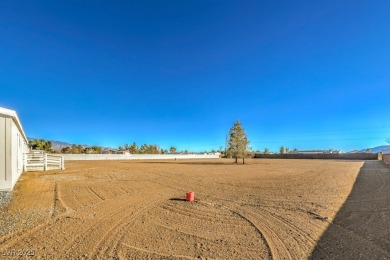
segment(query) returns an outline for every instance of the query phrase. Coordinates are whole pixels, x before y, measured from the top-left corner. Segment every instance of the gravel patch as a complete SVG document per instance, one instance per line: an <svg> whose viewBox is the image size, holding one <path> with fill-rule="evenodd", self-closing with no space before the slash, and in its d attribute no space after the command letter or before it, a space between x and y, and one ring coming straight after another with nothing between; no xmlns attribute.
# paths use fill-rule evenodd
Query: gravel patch
<svg viewBox="0 0 390 260"><path fill-rule="evenodd" d="M5 207L11 200L12 195L12 191L0 191L0 208Z"/></svg>

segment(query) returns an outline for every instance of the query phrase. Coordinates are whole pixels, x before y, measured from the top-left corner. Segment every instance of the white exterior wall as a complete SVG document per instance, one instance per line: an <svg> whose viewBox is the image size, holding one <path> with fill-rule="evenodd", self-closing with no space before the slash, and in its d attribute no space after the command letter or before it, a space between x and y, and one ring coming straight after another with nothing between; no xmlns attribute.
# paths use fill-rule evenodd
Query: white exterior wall
<svg viewBox="0 0 390 260"><path fill-rule="evenodd" d="M29 152L28 151L27 139L25 135L22 127L15 111L10 110L0 107L0 190L12 190L18 179L23 171L23 153Z"/></svg>
<svg viewBox="0 0 390 260"><path fill-rule="evenodd" d="M210 159L219 158L219 154L61 154L64 158L64 160L161 160L172 159L170 160L179 159Z"/></svg>

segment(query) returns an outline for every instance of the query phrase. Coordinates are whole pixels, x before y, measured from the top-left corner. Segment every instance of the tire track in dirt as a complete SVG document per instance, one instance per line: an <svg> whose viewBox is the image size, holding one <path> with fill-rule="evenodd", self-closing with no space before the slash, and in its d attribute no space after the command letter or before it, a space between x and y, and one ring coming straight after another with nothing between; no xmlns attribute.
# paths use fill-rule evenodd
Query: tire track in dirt
<svg viewBox="0 0 390 260"><path fill-rule="evenodd" d="M115 246L106 247L108 248L103 252L95 249L95 250L96 251L91 254L87 255L91 255L95 258L105 257L109 257L118 256L119 248L124 235L123 232L119 232L122 230L123 231L127 230L128 227L132 225L132 223L137 219L133 218L131 222L125 223L123 223L119 222L116 227L110 228L110 231L106 233L103 237L102 241L117 241ZM179 190L184 191L184 189L177 188L170 185L162 184L158 182L150 181L156 184L160 185L164 187L168 187L175 190ZM106 237L113 236L112 234L117 234L118 232L123 234L119 236L120 237L113 240L112 238L109 239ZM102 243L101 243L94 247L98 249L101 248ZM143 211L147 211L149 208L149 206L143 208ZM209 219L211 221L215 221L214 217ZM107 242L111 245L114 243L112 242ZM139 212L140 216L142 212ZM126 215L125 217L122 219L126 219ZM114 231L117 230L117 232ZM118 235L115 236L118 237Z"/></svg>
<svg viewBox="0 0 390 260"><path fill-rule="evenodd" d="M162 210L163 209L180 214L188 218L203 219L201 220L211 221L215 221L216 216L212 214L208 214L209 212L200 211L198 210L194 216L193 212L194 214L193 209L179 208L172 205L170 205L166 204L162 206ZM226 217L230 217L230 215L225 215L222 213L218 212L218 219L222 219L223 216L224 221L228 221L224 218ZM236 223L236 221L231 220L232 223ZM198 203L202 203L202 201L197 201ZM207 205L212 205L211 203Z"/></svg>
<svg viewBox="0 0 390 260"><path fill-rule="evenodd" d="M176 226L177 227L185 228L189 226L178 225L173 227L167 226L169 225L164 225L160 223L154 223L156 222L152 223L155 225L174 232L179 233L186 236L194 238L199 239L206 241L211 244L218 244L218 242L214 241L216 240L204 235L195 234L194 232L190 232L181 230L177 230ZM246 251L249 251L257 253L261 253L261 251L256 249L250 248L243 246L239 246L227 243L227 246L232 247L236 247L245 248ZM222 234L219 232L213 231L213 234L220 235ZM230 233L227 233L223 235L226 235ZM247 222L246 220L243 221Z"/></svg>
<svg viewBox="0 0 390 260"><path fill-rule="evenodd" d="M54 197L53 205L52 216L50 217L55 217L57 215L58 199L58 186L57 182L55 182L54 189L54 194L53 198Z"/></svg>
<svg viewBox="0 0 390 260"><path fill-rule="evenodd" d="M250 242L254 236L249 234L254 230L252 225L226 208L218 207L214 205L210 208L210 204L191 204L187 202L173 202L169 200L159 204L145 212L141 222L138 223L136 230L141 230L144 228L153 232L147 232L136 238L131 238L139 241L144 240L149 241L149 243L144 244L148 251L153 252L164 252L164 254L178 254L183 255L183 250L179 248L172 248L172 242L170 247L168 242L166 247L155 248L153 240L154 237L171 237L172 241L186 241L187 245L192 244L192 248L200 242L205 243L212 248L213 253L208 252L204 252L204 257L211 258L215 257L220 258L219 254L226 254L224 258L228 256L225 249L237 250L246 252L251 259L256 255L264 255L264 246L254 248L249 246ZM176 207L194 207L192 212L186 213L180 210L165 211L161 211L166 204L176 203ZM225 223L233 218L237 218L235 222L239 221L240 225L236 225L234 231L232 225L229 229L224 228L220 231L218 227L229 225ZM195 257L200 254L190 250L188 256ZM182 217L194 218L200 222L189 221ZM115 257L113 253L104 255L105 258L110 257ZM162 231L164 229L171 231L170 234ZM110 250L118 252L115 247ZM140 245L131 245L138 248ZM212 208L215 212L210 212ZM210 218L212 214L215 218ZM163 229L156 228L161 226ZM217 223L215 219L219 220ZM220 214L222 210L223 214Z"/></svg>
<svg viewBox="0 0 390 260"><path fill-rule="evenodd" d="M122 201L116 202L115 202L111 206L115 208L115 210L111 210L109 213L104 215L90 224L81 232L77 235L72 238L72 240L67 243L61 250L64 255L71 255L69 250L74 250L73 245L78 244L76 241L84 241L88 240L88 238L94 231L98 232L100 229L101 231L103 226L104 228L104 222L110 222L110 218L114 217L122 212L126 211L126 209L134 207L138 202L139 204L143 203L143 198L137 198L137 200L130 200L131 203L126 203L124 206L120 207L115 207L115 206ZM127 199L123 198L122 198L124 202ZM110 203L112 202L106 201L106 203ZM101 207L101 205L97 206ZM94 211L93 209L90 211Z"/></svg>
<svg viewBox="0 0 390 260"><path fill-rule="evenodd" d="M122 245L138 252L145 253L145 258L149 259L151 255L157 258L168 259L174 258L183 259L195 259L192 257L182 255L168 254L170 255L157 252L151 251L141 248L126 244L127 243L122 243ZM122 254L118 253L118 257L122 259L126 259L127 258L127 254L126 256ZM135 257L139 258L139 256L137 253Z"/></svg>
<svg viewBox="0 0 390 260"><path fill-rule="evenodd" d="M231 209L231 208L221 204L219 206L223 207L233 212L251 224L256 230L262 240L266 245L269 251L268 256L274 259L293 259L287 249L282 239L279 238L270 228L262 226L257 225L242 213L236 210ZM209 189L210 187L205 186L204 184L200 184L192 181L191 183L196 185L205 187ZM221 200L228 200L221 198L217 197L214 195L207 194L207 196L214 197ZM177 187L168 186L177 190L185 191L185 189L175 188ZM167 178L171 180L178 181L177 179L172 177ZM163 178L167 176L161 174L156 174ZM265 233L262 229L266 229ZM206 201L202 203L207 203ZM157 183L159 182L154 182ZM277 240L275 241L272 240Z"/></svg>
<svg viewBox="0 0 390 260"><path fill-rule="evenodd" d="M195 233L201 233L200 237L207 239L211 237L203 237L208 230L207 225L213 224L217 227L226 227L222 230L216 229L211 230L215 238L222 237L228 237L231 233L233 229L238 229L242 231L247 231L252 230L252 226L247 224L247 222L242 220L242 218L238 217L232 212L214 204L197 202L197 205L201 205L202 207L196 206L198 207L187 210L184 210L182 204L170 205L165 204L160 206L157 210L152 213L154 217L150 219L151 223L172 229L172 227L181 228L180 232L193 236L199 236ZM208 205L215 211L213 212L209 212ZM228 211L222 213L222 209ZM217 223L215 223L215 219L219 219ZM203 232L203 227L206 229ZM171 224L171 227L167 226Z"/></svg>
<svg viewBox="0 0 390 260"><path fill-rule="evenodd" d="M260 237L264 240L267 245L269 249L269 256L273 259L296 259L301 257L291 252L287 249L290 248L284 243L284 239L273 230L275 226L276 227L281 224L289 227L293 229L298 233L302 235L306 240L301 244L305 245L304 242L308 242L313 245L315 245L315 241L309 236L295 225L292 224L283 218L274 216L269 210L265 210L265 208L261 208L263 212L257 214L261 214L261 217L253 213L246 210L238 203L210 194L206 194L203 192L202 194L215 198L221 201L225 201L225 204L218 203L221 207L225 207L250 223L257 231ZM190 183L194 184L199 187L200 186L210 190L210 187L198 182L190 181ZM172 181L173 180L180 183L182 181L170 176L169 177L159 174L161 178L162 177L166 177ZM201 203L206 203L208 202L198 201ZM181 189L175 188L178 190L185 190ZM270 218L274 220L270 222ZM293 238L295 236L290 236ZM230 208L234 207L235 209Z"/></svg>
<svg viewBox="0 0 390 260"><path fill-rule="evenodd" d="M97 197L101 200L104 201L105 199L99 195L96 191L93 190L91 186L88 186L88 189Z"/></svg>
<svg viewBox="0 0 390 260"><path fill-rule="evenodd" d="M233 209L225 205L217 204L221 207L225 208L230 211L234 213L252 225L255 229L260 237L265 243L268 249L268 256L272 259L293 259L284 244L281 239L274 234L269 228L262 225L256 224L247 214L235 209ZM211 203L203 201L199 203L211 204L211 205L216 203ZM276 239L276 244L275 242Z"/></svg>
<svg viewBox="0 0 390 260"><path fill-rule="evenodd" d="M272 234L267 237L259 226L255 224L255 223L245 216L240 212L232 209L222 204L219 204L220 206L225 208L236 214L249 223L253 226L266 246L267 246L269 253L267 255L273 259L293 259L287 249L282 239L279 238L273 231L268 228L268 234ZM186 191L186 189L178 188L175 186L165 184L155 181L151 181L151 182L180 191ZM161 177L170 179L169 184L172 180L182 182L175 178L171 177L167 177L161 174L156 174ZM216 198L223 201L223 200L230 201L223 198L218 197L214 195L207 194L207 196ZM193 181L189 181L192 183L198 185L196 186L201 186L209 188L203 184L198 183ZM276 239L276 243L271 240L271 238ZM278 256L280 258L274 258ZM239 206L238 204L234 206ZM277 248L282 248L278 250Z"/></svg>
<svg viewBox="0 0 390 260"><path fill-rule="evenodd" d="M269 213L265 216L273 218L276 222L278 222L282 225L284 225L294 230L298 233L300 237L307 237L307 240L303 241L305 245L308 241L313 247L316 243L316 241L309 236L307 236L307 231L306 233L303 229L292 223L288 220L282 217L277 215L269 210L265 208L261 208L263 212L267 212ZM262 212L256 212L256 214L261 214ZM263 215L263 217L265 217L264 214Z"/></svg>
<svg viewBox="0 0 390 260"><path fill-rule="evenodd" d="M170 227L170 226L155 222L151 222L155 225L163 228L166 229L176 232L181 233L188 236L199 238L201 239L211 241L209 242L214 242L214 239L208 238L210 237L200 235L185 231L181 230L177 230L176 226L177 227L186 228L189 226L179 225L175 225L174 227ZM213 233L216 234L216 232Z"/></svg>
<svg viewBox="0 0 390 260"><path fill-rule="evenodd" d="M119 221L119 222L112 227L104 234L100 240L97 245L95 245L93 249L91 254L93 259L112 257L114 257L114 252L118 252L118 248L125 234L128 229L141 214L155 206L161 202L166 199L158 199L151 202L147 204L139 210L135 212L125 215ZM98 250L100 249L103 243L111 245L103 252Z"/></svg>
<svg viewBox="0 0 390 260"><path fill-rule="evenodd" d="M48 222L38 225L28 230L20 230L14 233L7 235L4 236L0 238L0 244L3 250L10 248L15 246L15 244L26 238L31 236L40 230L47 226L48 226L51 221L48 221Z"/></svg>
<svg viewBox="0 0 390 260"><path fill-rule="evenodd" d="M233 212L248 222L256 229L260 236L264 241L267 245L269 249L271 257L274 258L276 252L274 252L276 247L272 245L273 242L268 237L268 240L264 233L258 225L257 225L247 217L241 212L233 209L225 205L221 204L219 204L219 206L223 207ZM283 250L284 254L281 255L289 256L286 258L279 258L282 259L292 259L290 253L289 253L281 239L280 239L276 236L277 237L277 241L280 245ZM216 198L220 200L224 200L228 201L226 199L215 196L216 195L207 194L207 196ZM203 184L199 184L199 182L190 181L191 183L208 188L210 188ZM269 230L267 233L273 234L275 233L268 229L270 228L265 228ZM172 180L178 181L177 179L172 177L167 177ZM199 201L199 203L213 204L207 202ZM233 206L240 207L238 203ZM270 235L269 237L275 237L275 235ZM178 190L184 190L186 189L181 189L175 188ZM161 175L159 176L163 177L167 176Z"/></svg>
<svg viewBox="0 0 390 260"><path fill-rule="evenodd" d="M302 245L306 245L305 242L309 242L313 245L316 243L311 239L307 239L307 233L299 232L296 226L289 223L283 218L274 216L274 215L262 208L262 211L258 211L254 212L247 210L232 202L233 207L234 207L233 211L249 221L258 229L258 231L263 237L269 246L271 253L272 259L299 259L302 257L296 254L294 250L290 251L289 248L299 248L301 243L296 242L296 246L290 246L286 245L285 240L285 236L281 236L284 232L286 236L287 235L283 226L287 226L300 233L304 239L306 240L302 241ZM296 236L294 235L287 236L296 240Z"/></svg>
<svg viewBox="0 0 390 260"><path fill-rule="evenodd" d="M21 230L15 233L8 235L2 237L0 241L1 245L3 249L14 247L18 244L21 246L24 242L26 238L35 236L37 233L38 235L37 239L39 240L46 237L45 233L51 233L51 226L59 220L63 219L63 214L57 214L54 216L50 215L50 219L44 223L41 224L31 229L27 230ZM101 205L92 204L80 211L76 211L72 210L72 215L76 214L80 214L89 208L92 208L97 206L101 207ZM113 212L110 216L114 215L127 207L131 207L133 205L127 205ZM58 194L53 196L58 198L57 205L61 204L61 199L58 192ZM116 198L106 199L107 203L112 201L110 200ZM59 193L59 188L58 184L56 189ZM138 202L142 203L142 197ZM76 240L78 236L76 236L74 240ZM118 198L119 200L123 198ZM38 238L41 236L43 238ZM89 210L96 211L91 209ZM118 196L119 197L123 196Z"/></svg>
<svg viewBox="0 0 390 260"><path fill-rule="evenodd" d="M66 243L66 245L62 247L61 251L61 255L75 255L75 252L71 252L77 249L78 245L82 245L84 240L85 241L91 240L91 237L99 239L102 237L101 232L107 232L101 227L112 225L112 221L117 222L116 216L121 215L122 212L127 212L129 209L134 208L145 203L145 200L143 196L137 196L135 199L131 193L123 193L121 194L104 200L99 200L92 204L86 206L79 210L75 211L73 215L81 215L85 216L90 214L96 210L104 213L106 212L110 213L104 215L97 220L95 220L88 225L88 223L83 223L82 228L76 235L73 235L72 239ZM86 254L91 255L90 250L88 249L79 249L78 255ZM131 215L133 211L130 210L129 214L122 216L125 218ZM124 202L125 204L124 206L120 207ZM102 207L106 210L101 211ZM88 189L86 190L90 193ZM91 212L89 214L86 212Z"/></svg>
<svg viewBox="0 0 390 260"><path fill-rule="evenodd" d="M253 218L251 221L257 224L261 230L265 233L266 237L271 238L268 240L271 245L273 258L276 259L299 259L303 257L295 252L296 251L290 252L289 248L298 248L307 247L310 249L316 245L316 241L312 239L310 235L297 226L286 219L282 217L276 215L270 211L262 207L262 211L249 211L239 207L236 211L240 213L244 212L246 219L249 215ZM287 236L291 237L294 240L290 240L289 245L286 245L283 238ZM289 235L286 233L289 229L290 232L296 232ZM293 241L295 245L290 245Z"/></svg>
<svg viewBox="0 0 390 260"><path fill-rule="evenodd" d="M266 243L268 247L269 251L269 256L273 259L297 259L293 258L283 241L283 239L274 232L271 225L265 225L263 219L263 222L254 220L253 219L248 212L244 212L241 210L236 210L230 209L234 212L253 225L256 229L259 234Z"/></svg>
<svg viewBox="0 0 390 260"><path fill-rule="evenodd" d="M56 181L54 185L53 196L53 201L52 218L64 213L72 211L74 209L72 209L66 205L62 198L62 195L60 186Z"/></svg>
<svg viewBox="0 0 390 260"><path fill-rule="evenodd" d="M285 255L286 251L292 259L299 259L303 257L295 252L296 251L291 252L284 250L290 248L298 248L307 247L307 243L313 246L315 245L315 241L309 236L304 232L300 232L300 229L295 226L290 224L285 218L277 217L272 214L265 214L262 212L257 211L255 212L246 212L253 216L257 221L257 223L261 223L260 225L264 227L264 230L270 230L272 234L273 238L272 240L273 242L277 241L276 246L278 252L274 254L282 258L280 259L285 259L284 253ZM289 240L289 246L284 242L283 237L288 236L293 238ZM301 234L301 236L294 234L287 235L287 230ZM280 252L280 246L282 242L284 244L282 255ZM302 238L303 240L299 242L298 238Z"/></svg>

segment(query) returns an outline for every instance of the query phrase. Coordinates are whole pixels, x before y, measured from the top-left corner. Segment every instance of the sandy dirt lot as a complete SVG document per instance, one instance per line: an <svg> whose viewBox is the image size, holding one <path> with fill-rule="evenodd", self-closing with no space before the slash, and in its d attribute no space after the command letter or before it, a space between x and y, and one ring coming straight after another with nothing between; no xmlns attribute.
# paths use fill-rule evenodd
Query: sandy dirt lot
<svg viewBox="0 0 390 260"><path fill-rule="evenodd" d="M50 259L74 258L87 259L156 259L192 259L196 258L219 259L356 259L371 256L371 259L390 259L390 168L378 162L319 160L251 160L245 165L235 165L229 160L141 161L75 161L66 163L67 169L63 171L31 172L23 174L15 189L10 204L0 209L0 258L21 256ZM184 202L186 191L195 191L196 203Z"/></svg>

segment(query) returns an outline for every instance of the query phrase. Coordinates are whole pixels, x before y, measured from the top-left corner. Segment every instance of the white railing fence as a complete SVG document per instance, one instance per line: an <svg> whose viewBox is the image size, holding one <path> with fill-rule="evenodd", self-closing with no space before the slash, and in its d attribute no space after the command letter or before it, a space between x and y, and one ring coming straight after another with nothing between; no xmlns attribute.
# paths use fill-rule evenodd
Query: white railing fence
<svg viewBox="0 0 390 260"><path fill-rule="evenodd" d="M64 162L64 158L61 156L49 154L39 151L35 151L28 153L24 154L24 164L23 162L24 171L44 171L58 169L64 170L65 168Z"/></svg>

